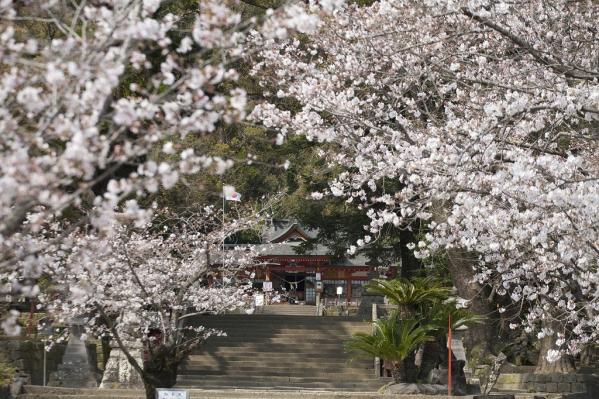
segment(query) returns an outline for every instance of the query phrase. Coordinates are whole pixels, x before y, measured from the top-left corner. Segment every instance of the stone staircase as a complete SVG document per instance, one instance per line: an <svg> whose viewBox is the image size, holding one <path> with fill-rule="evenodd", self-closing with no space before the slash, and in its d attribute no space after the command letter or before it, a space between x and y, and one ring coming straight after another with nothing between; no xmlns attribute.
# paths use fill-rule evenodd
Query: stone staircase
<svg viewBox="0 0 599 399"><path fill-rule="evenodd" d="M177 386L183 388L222 389L229 388L291 390L313 390L374 392L388 381L374 377L373 362L369 360L359 360L351 362L343 349L343 343L355 332L369 332L370 325L350 317L325 317L286 315L259 314L250 315L197 316L189 324L219 329L227 333L227 337L211 337L206 344L191 355L185 365L180 369Z"/></svg>
<svg viewBox="0 0 599 399"><path fill-rule="evenodd" d="M287 315L292 316L316 316L316 306L310 305L296 305L280 304L278 305L272 305L264 306L256 308L255 314Z"/></svg>

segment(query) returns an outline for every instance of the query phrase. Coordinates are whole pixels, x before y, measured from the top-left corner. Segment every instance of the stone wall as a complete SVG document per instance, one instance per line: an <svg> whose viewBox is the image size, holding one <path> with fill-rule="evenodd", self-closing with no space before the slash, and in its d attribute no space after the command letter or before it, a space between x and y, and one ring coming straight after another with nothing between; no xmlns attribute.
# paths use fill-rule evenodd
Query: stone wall
<svg viewBox="0 0 599 399"><path fill-rule="evenodd" d="M28 340L21 338L0 337L0 362L5 362L10 364L31 376L31 383L35 385L42 385L43 381L43 351L44 343L38 340ZM66 344L56 344L50 351L46 353L46 382L51 373L57 370L58 366L61 362L66 346Z"/></svg>
<svg viewBox="0 0 599 399"><path fill-rule="evenodd" d="M563 374L553 373L555 374L515 373L504 373L499 376L496 384L495 389L508 390L521 390L531 392L561 393L564 394L585 393L582 395L565 395L565 397L595 398L599 398L599 377L591 374L579 374L575 373Z"/></svg>

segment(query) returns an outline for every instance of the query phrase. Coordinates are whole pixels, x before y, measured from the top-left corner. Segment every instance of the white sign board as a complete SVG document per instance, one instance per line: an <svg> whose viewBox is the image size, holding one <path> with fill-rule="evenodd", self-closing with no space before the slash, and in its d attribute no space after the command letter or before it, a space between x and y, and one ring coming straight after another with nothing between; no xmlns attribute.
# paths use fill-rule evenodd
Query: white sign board
<svg viewBox="0 0 599 399"><path fill-rule="evenodd" d="M265 292L269 292L273 290L273 288L272 281L264 281L263 284L263 291Z"/></svg>
<svg viewBox="0 0 599 399"><path fill-rule="evenodd" d="M264 306L264 295L261 295L259 294L254 297L255 306Z"/></svg>
<svg viewBox="0 0 599 399"><path fill-rule="evenodd" d="M321 279L321 273L316 273L315 276L316 281L320 281Z"/></svg>
<svg viewBox="0 0 599 399"><path fill-rule="evenodd" d="M188 399L188 392L187 390L179 389L164 389L160 388L156 390L156 399Z"/></svg>
<svg viewBox="0 0 599 399"><path fill-rule="evenodd" d="M322 281L317 281L316 284L316 291L318 292L322 292L323 290L323 285Z"/></svg>
<svg viewBox="0 0 599 399"><path fill-rule="evenodd" d="M451 342L451 348L453 353L457 360L461 360L466 361L466 355L464 347L461 339L457 339L452 337Z"/></svg>

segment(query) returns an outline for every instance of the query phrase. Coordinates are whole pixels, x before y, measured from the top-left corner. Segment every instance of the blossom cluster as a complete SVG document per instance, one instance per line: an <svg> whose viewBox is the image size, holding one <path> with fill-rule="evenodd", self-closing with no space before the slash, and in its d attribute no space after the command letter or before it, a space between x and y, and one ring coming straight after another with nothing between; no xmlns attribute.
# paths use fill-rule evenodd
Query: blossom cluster
<svg viewBox="0 0 599 399"><path fill-rule="evenodd" d="M25 276L38 276L44 250L27 237L39 234L46 224L62 216L70 207L83 208L88 218L80 222L102 231L114 226L115 217L124 208L128 217L143 225L151 214L137 204L136 197L173 187L185 173L223 173L232 166L233 161L200 153L184 140L186 136L211 134L220 126L244 121L248 105L245 92L237 82L239 74L232 66L243 53L253 51L245 38L257 32L267 38L285 38L292 31L308 33L319 26L321 7L307 8L291 5L269 12L262 18L243 18L238 8L216 0L201 1L195 10L195 20L168 12L168 2L157 0L112 0L96 2L43 2L6 0L0 3L0 164L0 270L19 268Z"/></svg>
<svg viewBox="0 0 599 399"><path fill-rule="evenodd" d="M221 126L244 121L248 106L246 92L238 85L239 74L233 67L243 54L255 51L246 38L259 33L262 37L284 39L292 32L310 33L320 26L320 18L332 9L335 2L324 2L322 7L313 4L308 8L291 4L265 13L262 18L243 18L238 3L215 0L200 1L188 14L176 15L170 12L172 2L157 0L53 1L24 1L2 0L0 4L0 179L0 271L2 286L27 296L35 296L40 292L33 282L53 266L56 249L86 257L96 251L99 257L110 255L107 248L96 248L102 240L122 237L123 224L144 227L152 217L153 209L142 208L137 198L173 187L187 174L222 174L233 165L233 161L202 153L185 138L190 135L200 136L213 133ZM74 209L77 221L66 227L59 227ZM86 264L83 259L75 274L83 273ZM7 323L14 327L14 316L4 315ZM167 246L169 240L152 243Z"/></svg>
<svg viewBox="0 0 599 399"><path fill-rule="evenodd" d="M150 349L157 345L169 346L184 354L211 335L223 333L189 323L194 315L220 313L246 307L251 287L248 267L257 266L258 253L254 249L241 247L223 251L223 240L238 231L253 228L261 221L261 216L251 215L223 223L215 209L209 207L187 214L183 217L170 211L157 211L150 224L141 228L119 224L115 228L115 233L104 237L92 234L73 233L58 244L49 244L54 258L44 270L52 285L38 295L38 307L44 309L55 323L66 324L78 319L88 335L111 337L121 341L127 349L136 342Z"/></svg>
<svg viewBox="0 0 599 399"><path fill-rule="evenodd" d="M531 331L556 318L564 328L565 339L558 340L559 350L575 353L599 336L599 162L598 155L599 95L599 42L596 29L599 7L591 2L543 1L511 2L498 0L402 1L380 0L369 6L348 5L337 9L315 34L300 39L270 40L254 59L254 74L265 87L277 87L276 91L252 112L251 117L280 133L279 143L289 134L305 135L308 139L332 143L323 154L330 162L346 168L330 185L328 193L364 208L371 220L364 235L377 237L385 223L406 229L416 221L428 223L425 238L411 245L417 257L426 258L437 252L457 249L473 254L478 281L492 285L499 294L509 296L516 307L524 304L521 325ZM293 98L299 105L298 110L278 105L285 98ZM368 245L365 238L352 249ZM312 198L320 199L324 193L312 193Z"/></svg>

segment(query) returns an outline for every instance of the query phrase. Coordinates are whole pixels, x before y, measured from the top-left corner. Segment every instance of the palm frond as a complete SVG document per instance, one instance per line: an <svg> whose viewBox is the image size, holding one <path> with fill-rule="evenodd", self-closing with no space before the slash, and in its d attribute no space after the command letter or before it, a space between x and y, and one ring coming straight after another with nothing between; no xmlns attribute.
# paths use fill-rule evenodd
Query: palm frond
<svg viewBox="0 0 599 399"><path fill-rule="evenodd" d="M431 306L427 308L425 313L423 316L432 326L436 326L437 331L442 334L446 334L448 329L449 320L449 316L451 316L451 326L452 330L465 326L484 323L486 319L485 317L478 315L467 309L463 308L456 308L454 303L435 302L431 304Z"/></svg>
<svg viewBox="0 0 599 399"><path fill-rule="evenodd" d="M438 280L429 277L417 278L411 281L404 279L385 280L377 279L373 280L364 287L370 292L379 294L388 298L389 302L395 305L416 305L433 302L434 301L447 299L451 291L448 287L443 287Z"/></svg>
<svg viewBox="0 0 599 399"><path fill-rule="evenodd" d="M416 319L400 320L398 312L392 312L388 318L383 318L373 322L373 334L360 333L354 334L352 338L345 344L345 349L354 358L367 358L378 357L394 361L401 361L408 356L415 350L424 343L433 339L433 336L429 334L434 330L433 326L423 324L421 320Z"/></svg>

